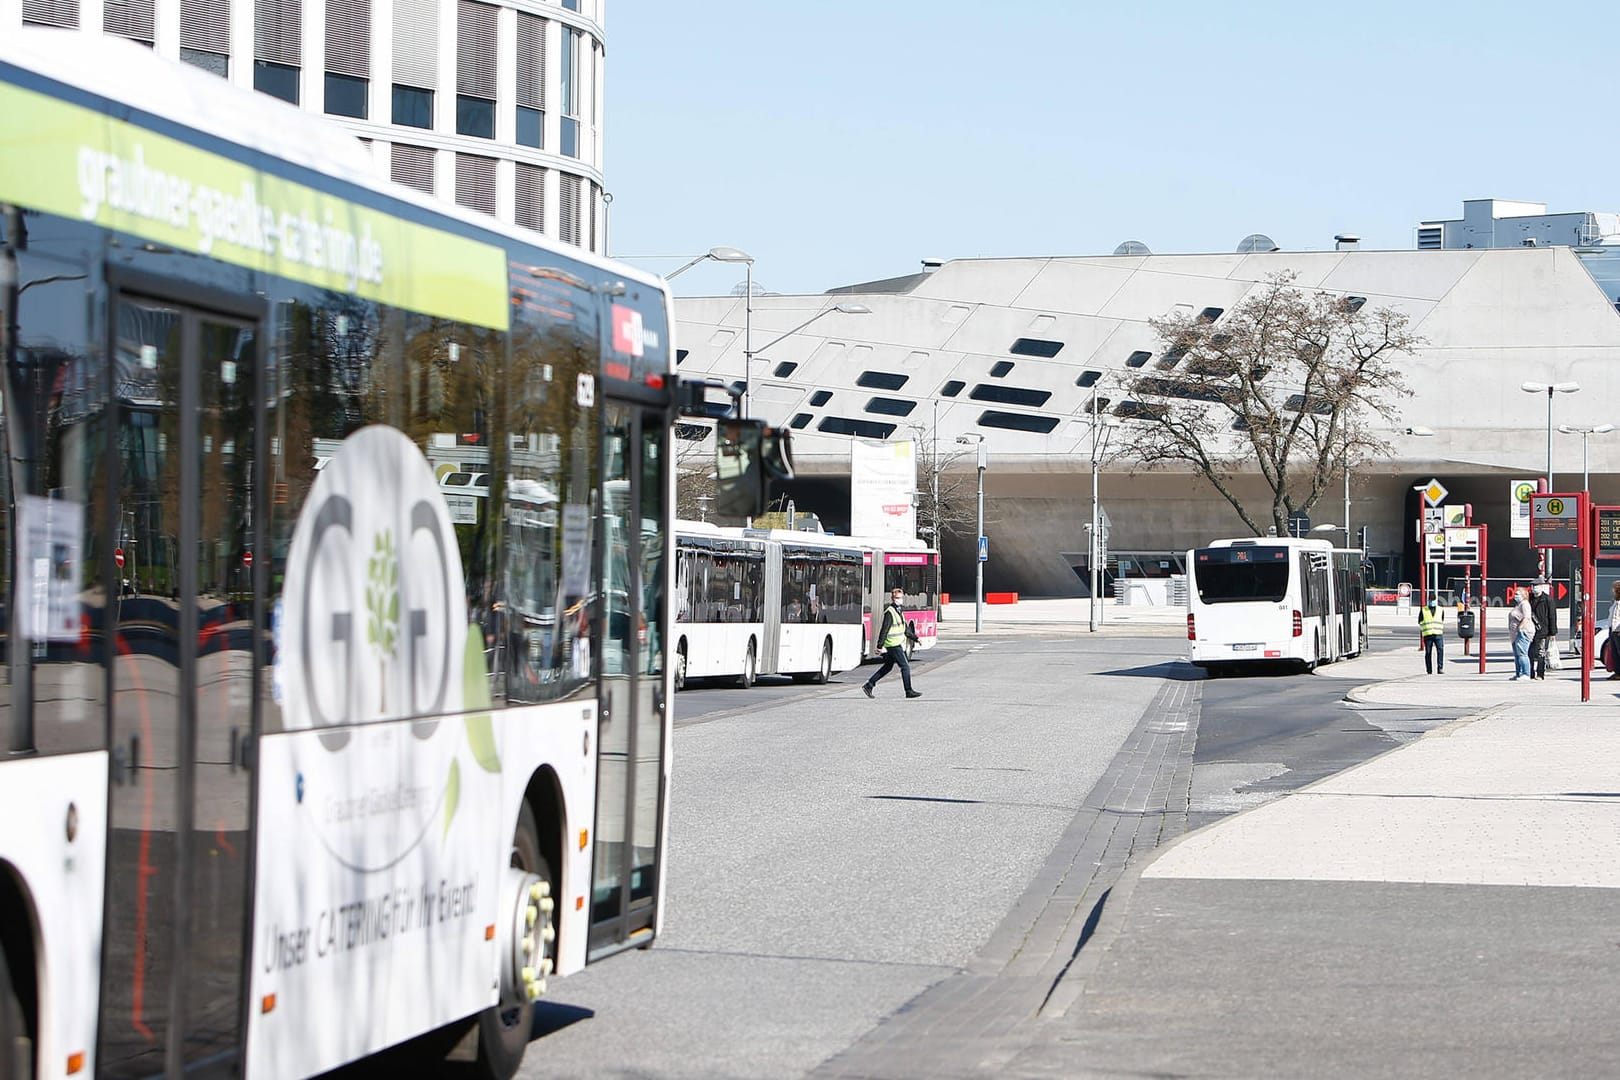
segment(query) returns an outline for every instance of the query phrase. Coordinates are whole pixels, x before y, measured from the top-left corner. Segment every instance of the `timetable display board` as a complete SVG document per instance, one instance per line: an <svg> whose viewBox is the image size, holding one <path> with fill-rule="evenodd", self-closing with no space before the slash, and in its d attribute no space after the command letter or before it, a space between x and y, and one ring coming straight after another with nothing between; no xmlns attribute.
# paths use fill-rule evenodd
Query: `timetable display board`
<svg viewBox="0 0 1620 1080"><path fill-rule="evenodd" d="M1580 493L1538 494L1532 497L1530 546L1540 548L1572 548L1581 546L1581 513L1584 496Z"/></svg>
<svg viewBox="0 0 1620 1080"><path fill-rule="evenodd" d="M1620 559L1620 506L1594 506L1596 525L1596 557Z"/></svg>

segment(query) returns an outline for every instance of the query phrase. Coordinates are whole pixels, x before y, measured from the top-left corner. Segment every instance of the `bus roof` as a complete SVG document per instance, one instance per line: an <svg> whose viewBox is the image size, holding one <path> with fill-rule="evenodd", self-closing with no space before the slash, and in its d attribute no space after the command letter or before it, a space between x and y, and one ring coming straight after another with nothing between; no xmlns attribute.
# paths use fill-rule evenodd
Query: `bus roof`
<svg viewBox="0 0 1620 1080"><path fill-rule="evenodd" d="M194 67L160 58L150 48L116 36L68 29L23 26L0 37L0 62L170 121L196 131L421 208L593 266L610 274L664 289L657 276L481 214L377 177L370 156L358 139L336 123L265 94L247 89Z"/></svg>
<svg viewBox="0 0 1620 1080"><path fill-rule="evenodd" d="M1335 548L1331 541L1313 538L1283 537L1247 537L1214 540L1202 546L1206 548L1222 548L1238 546L1279 546L1320 551L1343 550Z"/></svg>

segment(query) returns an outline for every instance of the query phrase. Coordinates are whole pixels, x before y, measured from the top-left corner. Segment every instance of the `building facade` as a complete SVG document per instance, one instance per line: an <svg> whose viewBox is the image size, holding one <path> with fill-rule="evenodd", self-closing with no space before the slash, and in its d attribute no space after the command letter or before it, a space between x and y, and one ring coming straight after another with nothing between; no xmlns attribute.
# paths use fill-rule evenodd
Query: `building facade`
<svg viewBox="0 0 1620 1080"><path fill-rule="evenodd" d="M1173 571L1179 551L1248 530L1226 501L1198 476L1165 468L1145 469L1131 460L1132 404L1121 397L1120 378L1160 357L1163 347L1148 322L1180 311L1217 320L1278 271L1293 271L1297 285L1404 312L1423 343L1404 366L1411 395L1390 415L1362 420L1391 447L1388 457L1357 467L1349 478L1348 523L1341 498L1330 496L1312 510L1316 522L1369 528L1369 548L1382 581L1417 580L1415 485L1434 477L1491 527L1492 574L1532 574L1536 562L1524 539L1511 538L1510 481L1543 476L1551 443L1556 491L1579 488L1584 462L1599 501L1620 502L1620 440L1558 434L1554 425L1620 423L1620 315L1603 282L1607 252L1520 246L1445 250L1284 252L953 260L911 276L810 295L743 297L683 298L677 302L677 346L684 375L750 379L752 412L794 430L796 509L815 512L834 529L847 529L850 439L918 439L944 470L971 470L975 459L957 439L983 437L991 458L985 476L987 534L991 539L985 586L1037 595L1073 595L1083 591L1091 507L1094 430L1103 444L1098 481L1113 554L1134 553L1125 574ZM971 587L972 534L945 537L947 576L958 590ZM1521 390L1522 382L1579 382L1581 390L1553 401ZM1269 492L1257 474L1242 492L1247 502L1269 506ZM753 343L775 343L747 360L743 327L751 318ZM854 300L870 312L852 315L835 309ZM1091 425L1094 399L1102 426Z"/></svg>
<svg viewBox="0 0 1620 1080"><path fill-rule="evenodd" d="M75 29L129 38L175 60L337 121L366 144L376 175L593 252L606 253L607 223L602 171L603 0L241 0L0 0L0 31L25 24Z"/></svg>

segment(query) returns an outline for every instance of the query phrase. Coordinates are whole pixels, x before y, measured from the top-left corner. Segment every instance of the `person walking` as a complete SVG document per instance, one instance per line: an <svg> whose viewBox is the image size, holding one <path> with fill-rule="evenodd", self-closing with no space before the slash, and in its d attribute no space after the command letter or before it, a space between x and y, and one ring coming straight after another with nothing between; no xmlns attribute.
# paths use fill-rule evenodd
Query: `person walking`
<svg viewBox="0 0 1620 1080"><path fill-rule="evenodd" d="M1436 601L1432 601L1420 609L1419 625L1424 653L1426 673L1443 673L1444 661L1444 631L1443 614Z"/></svg>
<svg viewBox="0 0 1620 1080"><path fill-rule="evenodd" d="M1508 626L1513 645L1515 672L1510 681L1516 680L1531 675L1529 649L1534 630L1534 619L1528 599L1528 591L1521 586L1514 589L1515 602L1508 614Z"/></svg>
<svg viewBox="0 0 1620 1080"><path fill-rule="evenodd" d="M895 667L899 666L906 699L918 698L923 696L913 688L909 663L906 653L907 642L916 640L914 629L905 620L901 605L904 595L903 589L896 588L891 591L891 601L884 608L878 640L883 650L883 664L862 686L863 693L869 698L873 698L875 685Z"/></svg>
<svg viewBox="0 0 1620 1080"><path fill-rule="evenodd" d="M1551 597L1549 584L1539 581L1532 590L1531 607L1535 625L1530 652L1534 673L1532 677L1544 680L1547 667L1547 649L1556 647L1556 610Z"/></svg>
<svg viewBox="0 0 1620 1080"><path fill-rule="evenodd" d="M1620 629L1620 579L1612 584L1612 599L1608 616L1608 635L1600 649L1600 656L1605 659L1611 672L1609 679L1620 679L1620 654L1616 654L1620 646L1620 636L1616 636Z"/></svg>

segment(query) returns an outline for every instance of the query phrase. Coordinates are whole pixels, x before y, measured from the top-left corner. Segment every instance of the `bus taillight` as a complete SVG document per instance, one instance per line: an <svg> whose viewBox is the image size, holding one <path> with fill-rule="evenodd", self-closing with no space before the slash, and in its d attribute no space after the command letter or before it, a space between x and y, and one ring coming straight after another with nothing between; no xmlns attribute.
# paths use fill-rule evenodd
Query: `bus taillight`
<svg viewBox="0 0 1620 1080"><path fill-rule="evenodd" d="M1296 637L1301 637L1303 633L1303 625L1301 612L1295 609L1292 613L1292 636Z"/></svg>
<svg viewBox="0 0 1620 1080"><path fill-rule="evenodd" d="M1187 639L1190 641L1196 641L1195 618L1190 612L1187 616Z"/></svg>

